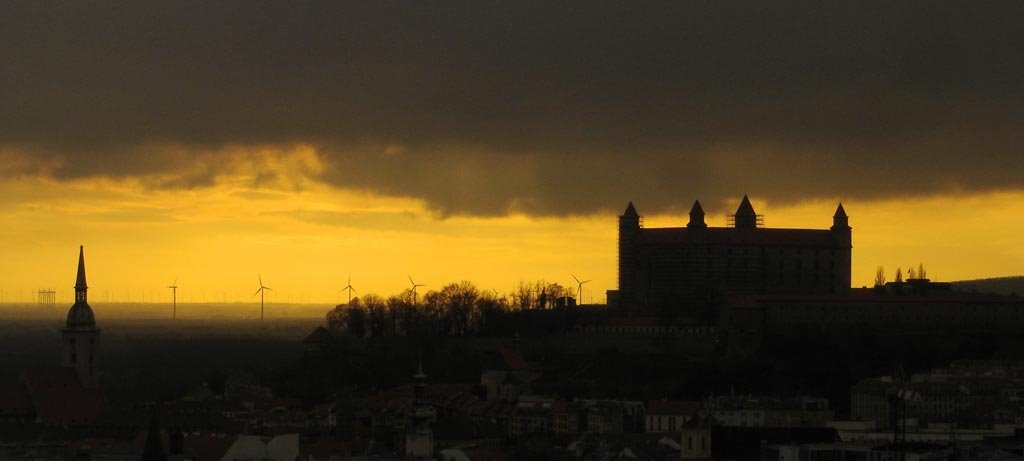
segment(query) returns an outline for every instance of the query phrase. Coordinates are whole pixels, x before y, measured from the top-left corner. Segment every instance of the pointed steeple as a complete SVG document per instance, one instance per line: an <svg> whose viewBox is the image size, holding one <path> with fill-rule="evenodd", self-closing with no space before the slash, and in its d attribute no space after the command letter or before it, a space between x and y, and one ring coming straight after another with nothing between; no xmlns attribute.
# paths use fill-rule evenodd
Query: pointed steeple
<svg viewBox="0 0 1024 461"><path fill-rule="evenodd" d="M699 201L696 199L689 213L689 222L687 225L688 228L705 228L708 226L705 222L705 214Z"/></svg>
<svg viewBox="0 0 1024 461"><path fill-rule="evenodd" d="M423 369L422 356L420 356L418 363L418 367L417 372L414 376L414 378L418 381L422 381L426 379L427 377L424 372Z"/></svg>
<svg viewBox="0 0 1024 461"><path fill-rule="evenodd" d="M414 376L414 397L416 403L422 403L424 400L426 385L426 381L427 377L423 370L422 355L420 355L417 372Z"/></svg>
<svg viewBox="0 0 1024 461"><path fill-rule="evenodd" d="M161 435L161 431L158 420L158 410L155 406L152 412L149 426L143 452L141 459L144 461L167 461L167 456L163 444Z"/></svg>
<svg viewBox="0 0 1024 461"><path fill-rule="evenodd" d="M747 195L745 194L734 216L734 226L737 228L750 228L752 229L757 227L758 218Z"/></svg>
<svg viewBox="0 0 1024 461"><path fill-rule="evenodd" d="M76 291L82 290L83 291L87 289L85 265L84 260L84 245L80 245L80 251L78 263L77 274L77 278L75 287Z"/></svg>
<svg viewBox="0 0 1024 461"><path fill-rule="evenodd" d="M622 216L625 217L639 217L639 215L632 201L630 201L627 206Z"/></svg>
<svg viewBox="0 0 1024 461"><path fill-rule="evenodd" d="M87 288L84 258L84 246L80 246L80 250L75 288L75 301L68 314L66 325L68 329L81 328L95 328L95 321L93 312L87 301Z"/></svg>

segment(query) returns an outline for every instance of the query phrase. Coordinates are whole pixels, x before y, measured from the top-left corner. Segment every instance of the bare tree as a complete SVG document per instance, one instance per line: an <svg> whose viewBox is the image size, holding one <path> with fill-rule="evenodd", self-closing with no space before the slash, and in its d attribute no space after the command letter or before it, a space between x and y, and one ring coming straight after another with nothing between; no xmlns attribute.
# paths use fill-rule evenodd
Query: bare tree
<svg viewBox="0 0 1024 461"><path fill-rule="evenodd" d="M878 266L876 270L874 286L879 287L885 285L885 272L883 266Z"/></svg>
<svg viewBox="0 0 1024 461"><path fill-rule="evenodd" d="M903 277L901 268L897 268L896 275L895 273L894 281L897 283L902 283L903 281Z"/></svg>
<svg viewBox="0 0 1024 461"><path fill-rule="evenodd" d="M536 297L532 287L526 282L521 279L519 283L512 294L513 303L517 309L524 310L532 308L534 305Z"/></svg>
<svg viewBox="0 0 1024 461"><path fill-rule="evenodd" d="M341 332L346 332L350 335L357 338L362 338L366 336L367 318L367 313L358 297L353 299L349 304L338 305L326 314L326 320L329 327L333 330Z"/></svg>

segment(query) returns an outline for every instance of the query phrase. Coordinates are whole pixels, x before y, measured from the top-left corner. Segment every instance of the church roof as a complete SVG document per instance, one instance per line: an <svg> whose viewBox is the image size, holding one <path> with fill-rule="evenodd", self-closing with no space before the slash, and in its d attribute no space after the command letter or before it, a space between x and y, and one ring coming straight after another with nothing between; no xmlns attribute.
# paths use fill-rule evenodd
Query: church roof
<svg viewBox="0 0 1024 461"><path fill-rule="evenodd" d="M23 416L28 416L34 414L34 407L25 385L19 382L0 384L0 418L5 418Z"/></svg>
<svg viewBox="0 0 1024 461"><path fill-rule="evenodd" d="M21 376L21 380L31 397L37 417L45 424L68 425L89 425L98 417L104 405L104 398L98 389L85 388L79 380L77 372L73 368L63 367L53 367L26 370Z"/></svg>
<svg viewBox="0 0 1024 461"><path fill-rule="evenodd" d="M686 416L693 415L697 415L701 407L701 402L695 401L667 400L652 400L645 404L646 415L682 415Z"/></svg>
<svg viewBox="0 0 1024 461"><path fill-rule="evenodd" d="M94 329L96 325L94 314L90 306L84 302L76 302L71 308L68 313L66 321L66 329Z"/></svg>
<svg viewBox="0 0 1024 461"><path fill-rule="evenodd" d="M322 326L318 326L315 330L308 335L303 341L303 343L308 344L319 344L330 343L333 339L333 335L327 329Z"/></svg>
<svg viewBox="0 0 1024 461"><path fill-rule="evenodd" d="M745 194L735 214L738 216L756 216L756 214L749 199L747 195Z"/></svg>
<svg viewBox="0 0 1024 461"><path fill-rule="evenodd" d="M510 370L523 370L528 368L528 364L520 351L514 349L504 348L499 348L498 351L501 356L503 364Z"/></svg>
<svg viewBox="0 0 1024 461"><path fill-rule="evenodd" d="M694 214L704 215L705 213L699 201L700 200L695 200L695 201L690 211L690 215L696 215Z"/></svg>

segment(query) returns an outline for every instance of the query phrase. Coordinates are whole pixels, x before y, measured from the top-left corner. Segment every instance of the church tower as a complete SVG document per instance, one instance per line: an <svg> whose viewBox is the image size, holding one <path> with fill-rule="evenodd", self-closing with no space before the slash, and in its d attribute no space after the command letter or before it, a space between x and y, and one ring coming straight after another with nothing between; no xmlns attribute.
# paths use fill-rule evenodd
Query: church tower
<svg viewBox="0 0 1024 461"><path fill-rule="evenodd" d="M417 373L414 377L414 398L409 417L410 426L405 435L405 453L407 458L414 459L434 459L434 439L430 423L436 420L436 412L433 406L427 403L425 394L427 377L423 371L422 359L420 359Z"/></svg>
<svg viewBox="0 0 1024 461"><path fill-rule="evenodd" d="M99 337L100 330L96 328L96 324L93 312L87 301L87 287L84 257L84 247L80 246L80 250L75 289L75 302L68 313L65 327L62 331L62 366L75 369L83 386L88 387L96 387L98 380L97 374Z"/></svg>

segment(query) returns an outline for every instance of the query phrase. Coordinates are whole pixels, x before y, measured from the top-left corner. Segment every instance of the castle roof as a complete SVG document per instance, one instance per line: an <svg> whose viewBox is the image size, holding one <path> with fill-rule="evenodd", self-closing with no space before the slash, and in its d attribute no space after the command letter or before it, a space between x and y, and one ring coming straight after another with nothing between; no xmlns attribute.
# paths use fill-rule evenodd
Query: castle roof
<svg viewBox="0 0 1024 461"><path fill-rule="evenodd" d="M692 206L690 211L690 215L694 215L698 214L700 215L704 215L705 213L699 201L700 200L695 200L694 204Z"/></svg>
<svg viewBox="0 0 1024 461"><path fill-rule="evenodd" d="M745 194L735 214L738 216L756 216L756 214L749 199L747 195Z"/></svg>
<svg viewBox="0 0 1024 461"><path fill-rule="evenodd" d="M639 217L639 215L632 201L630 201L627 206L623 214L623 216L635 217Z"/></svg>
<svg viewBox="0 0 1024 461"><path fill-rule="evenodd" d="M838 206L834 215L834 218L846 218L848 217L843 206L841 202L838 205Z"/></svg>
<svg viewBox="0 0 1024 461"><path fill-rule="evenodd" d="M831 231L814 229L784 229L776 228L742 229L714 227L703 230L699 235L702 243L714 245L760 245L775 246L798 245L827 247L836 245L836 241ZM684 227L672 227L668 228L650 228L642 229L638 239L641 244L674 244L687 242L692 231Z"/></svg>

